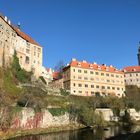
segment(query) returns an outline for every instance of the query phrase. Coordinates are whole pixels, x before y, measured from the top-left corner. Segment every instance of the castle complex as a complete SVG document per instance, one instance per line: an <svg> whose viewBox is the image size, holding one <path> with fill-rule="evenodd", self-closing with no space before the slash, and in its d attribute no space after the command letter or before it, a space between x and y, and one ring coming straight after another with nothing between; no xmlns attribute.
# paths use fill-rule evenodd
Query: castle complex
<svg viewBox="0 0 140 140"><path fill-rule="evenodd" d="M8 18L1 15L0 16L0 67L9 65L12 59L14 52L15 50L17 53L17 57L19 58L19 62L22 68L23 68L27 71L31 71L33 72L35 77L39 77L41 73L42 61L42 47L27 35L24 33L17 27L11 24L10 20L6 19Z"/></svg>
<svg viewBox="0 0 140 140"><path fill-rule="evenodd" d="M140 87L140 42L137 55L138 59L138 66L131 66L123 68L123 70L119 70L112 66L113 65L107 66L104 64L100 65L96 63L89 63L85 61L77 61L76 59L72 59L72 60L68 65L64 67L63 72L63 79L56 79L58 73L50 69L46 69L46 68L42 66L42 47L31 38L20 30L20 28L15 26L11 24L10 20L6 19L8 18L0 15L0 67L6 66L5 67L9 66L12 60L12 56L13 56L15 51L17 52L17 56L19 59L20 66L27 71L32 71L37 79L41 75L46 81L47 85L50 85L51 88L56 87L63 88L70 92L71 94L81 96L114 96L121 97L125 96L125 85L135 85Z"/></svg>

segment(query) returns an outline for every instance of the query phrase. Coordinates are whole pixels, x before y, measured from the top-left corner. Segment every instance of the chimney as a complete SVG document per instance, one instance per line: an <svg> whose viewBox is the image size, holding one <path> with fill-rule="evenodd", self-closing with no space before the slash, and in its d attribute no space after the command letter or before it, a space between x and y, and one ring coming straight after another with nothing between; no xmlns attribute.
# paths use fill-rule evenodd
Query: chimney
<svg viewBox="0 0 140 140"><path fill-rule="evenodd" d="M74 58L72 58L72 61L76 61L76 59Z"/></svg>
<svg viewBox="0 0 140 140"><path fill-rule="evenodd" d="M8 20L6 16L5 15L4 19L7 23L7 19Z"/></svg>
<svg viewBox="0 0 140 140"><path fill-rule="evenodd" d="M17 26L19 30L21 29L21 25L19 21L17 25Z"/></svg>

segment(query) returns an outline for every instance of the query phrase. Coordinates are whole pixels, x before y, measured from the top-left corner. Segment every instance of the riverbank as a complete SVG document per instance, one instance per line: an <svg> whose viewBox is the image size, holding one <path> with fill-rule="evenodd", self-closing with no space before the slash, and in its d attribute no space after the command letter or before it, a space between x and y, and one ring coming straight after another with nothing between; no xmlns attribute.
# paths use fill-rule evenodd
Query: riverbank
<svg viewBox="0 0 140 140"><path fill-rule="evenodd" d="M4 132L0 131L0 139L2 140L6 140L18 137L26 136L31 135L36 135L43 134L54 133L58 132L69 131L81 129L87 127L85 126L80 124L76 125L77 124L70 124L72 125L64 126L57 127L41 128L36 128L28 130L16 130L10 129L6 132Z"/></svg>

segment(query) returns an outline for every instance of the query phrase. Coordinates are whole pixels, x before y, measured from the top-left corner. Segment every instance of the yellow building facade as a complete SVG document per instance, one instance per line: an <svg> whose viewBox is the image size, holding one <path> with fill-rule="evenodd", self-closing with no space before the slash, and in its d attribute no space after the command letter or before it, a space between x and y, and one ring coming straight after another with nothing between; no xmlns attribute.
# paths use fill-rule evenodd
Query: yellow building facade
<svg viewBox="0 0 140 140"><path fill-rule="evenodd" d="M13 56L15 50L16 50L18 58L19 58L19 62L22 68L23 68L27 71L32 71L36 77L39 77L41 73L42 61L42 47L31 38L20 30L20 29L15 26L11 24L10 20L6 19L8 18L1 15L0 16L0 67L4 66L8 66L12 60L12 56Z"/></svg>
<svg viewBox="0 0 140 140"><path fill-rule="evenodd" d="M63 80L64 88L69 91L70 91L71 94L82 96L116 96L120 97L125 96L125 91L124 74L123 72L118 70L112 66L100 65L99 65L95 63L92 64L85 61L80 62L75 59L71 59L73 60L63 69Z"/></svg>

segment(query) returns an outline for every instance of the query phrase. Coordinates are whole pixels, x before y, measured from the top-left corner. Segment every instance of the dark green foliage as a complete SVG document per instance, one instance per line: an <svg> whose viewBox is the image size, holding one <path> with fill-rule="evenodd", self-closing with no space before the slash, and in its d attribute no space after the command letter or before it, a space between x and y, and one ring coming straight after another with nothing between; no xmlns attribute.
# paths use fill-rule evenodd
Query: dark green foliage
<svg viewBox="0 0 140 140"><path fill-rule="evenodd" d="M47 84L43 76L41 76L38 78L42 80L41 81L45 84Z"/></svg>
<svg viewBox="0 0 140 140"><path fill-rule="evenodd" d="M46 100L45 100L47 93L42 90L38 87L27 87L25 88L24 89L24 90L22 94L17 101L17 105L23 107L30 107L39 109L40 108L46 108L48 104Z"/></svg>
<svg viewBox="0 0 140 140"><path fill-rule="evenodd" d="M126 124L124 123L131 124L132 124L132 121L130 115L127 111L126 109L125 111L125 115L121 118L123 123Z"/></svg>
<svg viewBox="0 0 140 140"><path fill-rule="evenodd" d="M61 79L63 76L63 70L64 66L65 66L63 61L61 59L56 65L54 69L57 73L58 71L58 75L57 79Z"/></svg>
<svg viewBox="0 0 140 140"><path fill-rule="evenodd" d="M135 110L140 110L140 88L139 88L136 86L126 86L126 98L125 103L127 107L131 107L137 109Z"/></svg>
<svg viewBox="0 0 140 140"><path fill-rule="evenodd" d="M21 68L19 62L19 60L17 56L16 51L15 52L13 56L13 60L11 65L11 69L14 75L17 80L18 81L22 83L29 82L31 79L32 72L28 72Z"/></svg>
<svg viewBox="0 0 140 140"><path fill-rule="evenodd" d="M63 115L68 111L64 108L50 108L48 109L50 113L54 116L59 116Z"/></svg>
<svg viewBox="0 0 140 140"><path fill-rule="evenodd" d="M64 89L61 88L60 90L60 94L63 96L67 96L71 94L70 93Z"/></svg>

